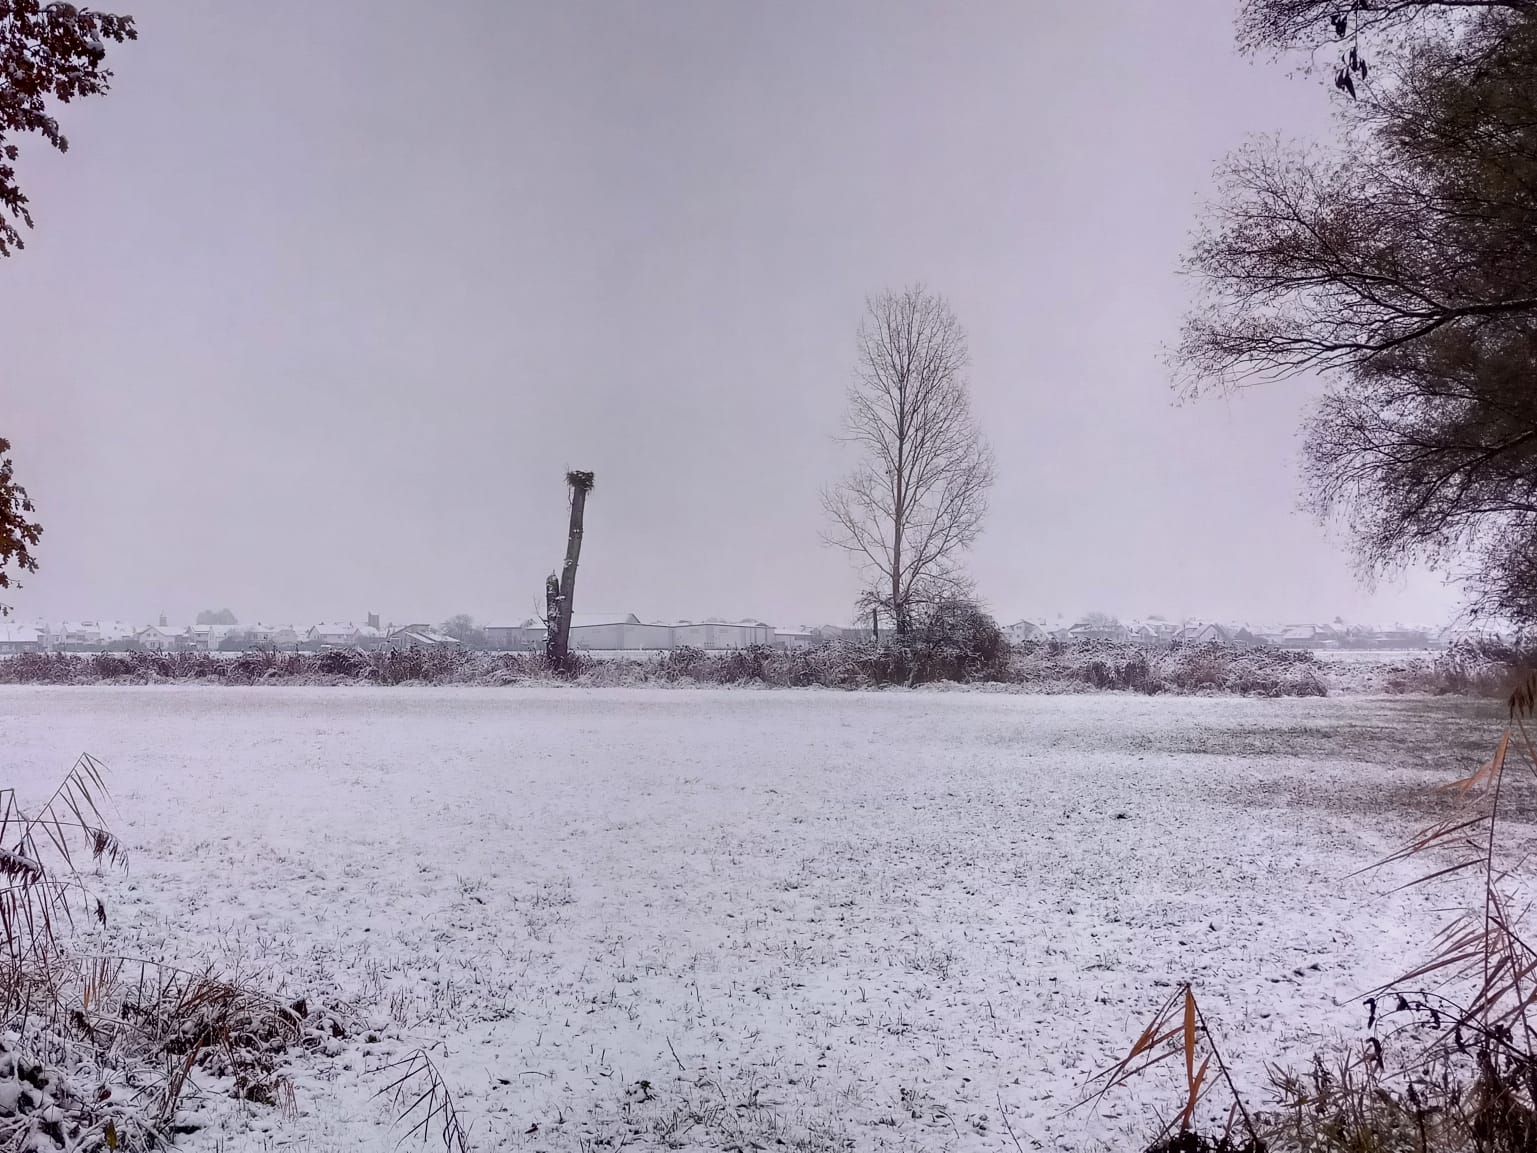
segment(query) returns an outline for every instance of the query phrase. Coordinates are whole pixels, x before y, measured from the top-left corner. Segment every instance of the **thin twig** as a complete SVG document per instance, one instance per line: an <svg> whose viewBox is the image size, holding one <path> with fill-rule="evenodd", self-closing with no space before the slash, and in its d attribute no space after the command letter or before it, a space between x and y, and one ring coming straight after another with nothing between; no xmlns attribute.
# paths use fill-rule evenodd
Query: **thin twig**
<svg viewBox="0 0 1537 1153"><path fill-rule="evenodd" d="M1023 1153L1022 1144L1013 1129L1006 1109L1002 1101L1000 1089L997 1094L997 1100L1000 1116L1009 1135L1019 1153Z"/></svg>

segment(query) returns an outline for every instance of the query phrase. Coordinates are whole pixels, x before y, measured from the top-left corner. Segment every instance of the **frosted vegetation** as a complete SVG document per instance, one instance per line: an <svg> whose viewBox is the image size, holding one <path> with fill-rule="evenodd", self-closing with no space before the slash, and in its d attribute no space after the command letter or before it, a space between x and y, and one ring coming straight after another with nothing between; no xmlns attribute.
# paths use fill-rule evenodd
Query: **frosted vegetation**
<svg viewBox="0 0 1537 1153"><path fill-rule="evenodd" d="M1048 1147L1140 1147L1168 1086L1149 1082L1089 1113L1065 1111L1179 982L1196 981L1241 1085L1264 1098L1266 1061L1305 1060L1323 1041L1362 1024L1361 995L1399 970L1456 883L1392 892L1419 870L1405 862L1375 876L1349 877L1451 801L1431 788L1485 751L1495 709L1466 699L1257 699L1113 695L767 693L550 687L338 689L168 686L0 689L17 795L44 798L81 748L111 748L112 823L132 868L86 871L108 921L77 923L67 954L148 959L162 1014L201 990L233 1044L96 1051L77 1034L56 1051L55 1073L88 1100L98 1084L114 1086L119 1134L177 1125L188 1148L385 1148L430 1110L433 1140L468 1130L475 1148L914 1149L1012 1147L1005 1126ZM129 967L96 995L139 1004L140 970ZM378 1092L407 1074L416 1090L400 1101ZM157 1112L181 1067L175 1113Z"/></svg>

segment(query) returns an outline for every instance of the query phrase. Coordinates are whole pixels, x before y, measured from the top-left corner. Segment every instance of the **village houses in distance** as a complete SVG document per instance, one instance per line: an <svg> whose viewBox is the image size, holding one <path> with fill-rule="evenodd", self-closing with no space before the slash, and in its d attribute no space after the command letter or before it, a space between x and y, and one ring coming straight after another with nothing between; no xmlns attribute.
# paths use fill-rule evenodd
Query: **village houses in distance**
<svg viewBox="0 0 1537 1153"><path fill-rule="evenodd" d="M531 618L516 624L491 624L449 634L445 625L381 623L378 614L365 613L361 624L352 621L309 624L170 624L163 616L154 624L93 620L20 622L0 619L0 655L33 652L241 652L260 649L312 652L345 649L468 647L492 651L538 651L546 643L544 622ZM1486 631L1456 625L1449 628L1353 626L1340 621L1263 626L1190 620L1172 621L1159 617L1125 623L1104 614L1093 614L1069 624L1020 620L1003 628L1004 636L1014 644L1108 642L1156 647L1210 643L1302 649L1410 650L1443 648L1458 640L1491 635ZM631 613L575 613L571 627L570 648L594 654L663 652L686 647L709 651L769 646L800 649L837 640L871 640L872 629L832 625L777 627L758 620L649 621Z"/></svg>

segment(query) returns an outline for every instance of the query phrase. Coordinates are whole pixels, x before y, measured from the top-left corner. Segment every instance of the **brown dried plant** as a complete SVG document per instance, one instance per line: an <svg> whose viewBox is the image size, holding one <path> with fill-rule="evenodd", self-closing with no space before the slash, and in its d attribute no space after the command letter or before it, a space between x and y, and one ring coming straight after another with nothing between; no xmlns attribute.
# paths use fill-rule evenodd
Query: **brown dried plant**
<svg viewBox="0 0 1537 1153"><path fill-rule="evenodd" d="M81 1120L104 1134L109 1126L122 1146L136 1149L154 1143L175 1115L196 1071L214 1069L232 1076L237 1093L246 1099L292 1109L293 1085L277 1068L274 1055L300 1039L299 1017L275 999L207 970L185 970L164 962L79 951L63 934L82 910L100 925L106 924L106 906L86 887L84 871L89 864L126 867L126 851L107 826L101 809L108 801L102 764L83 754L41 808L24 809L12 788L0 789L0 1018L19 1035L24 1051L45 1064L66 1059L83 1041L100 1064L161 1071L145 1088L147 1126L118 1111L117 1099L78 1103ZM133 1137L123 1125L143 1130ZM0 1133L0 1148L10 1147Z"/></svg>
<svg viewBox="0 0 1537 1153"><path fill-rule="evenodd" d="M1477 905L1453 919L1434 937L1429 957L1374 994L1432 982L1449 993L1436 992L1445 1038L1460 1029L1496 1040L1511 1052L1530 1055L1537 1051L1537 1031L1531 1014L1537 998L1537 950L1528 939L1525 923L1528 908L1520 903L1513 890L1528 877L1524 852L1505 844L1502 810L1515 787L1537 783L1537 752L1528 726L1537 710L1537 673L1531 674L1511 693L1505 727L1490 759L1468 775L1440 787L1462 806L1462 811L1416 832L1402 847L1369 867L1373 869L1420 857L1433 857L1437 863L1430 871L1400 887L1408 888L1465 872L1477 872L1481 891Z"/></svg>
<svg viewBox="0 0 1537 1153"><path fill-rule="evenodd" d="M13 788L0 789L0 913L0 955L13 979L23 962L40 960L57 949L60 925L72 925L77 907L104 925L107 916L104 905L85 888L80 869L84 862L124 867L127 859L123 844L108 830L99 806L107 798L101 763L83 753L47 801L32 813L21 807Z"/></svg>
<svg viewBox="0 0 1537 1153"><path fill-rule="evenodd" d="M1255 1125L1234 1084L1227 1065L1206 1022L1191 986L1187 983L1177 988L1155 1013L1124 1058L1095 1077L1098 1087L1073 1107L1098 1103L1106 1096L1162 1062L1184 1059L1184 1100L1178 1112L1155 1138L1152 1149L1173 1151L1201 1147L1193 1138L1197 1109L1218 1083L1218 1078L1207 1079L1214 1065L1231 1098L1225 1130L1216 1147L1224 1149L1262 1148ZM1249 1143L1234 1145L1233 1136L1236 1122L1241 1121Z"/></svg>

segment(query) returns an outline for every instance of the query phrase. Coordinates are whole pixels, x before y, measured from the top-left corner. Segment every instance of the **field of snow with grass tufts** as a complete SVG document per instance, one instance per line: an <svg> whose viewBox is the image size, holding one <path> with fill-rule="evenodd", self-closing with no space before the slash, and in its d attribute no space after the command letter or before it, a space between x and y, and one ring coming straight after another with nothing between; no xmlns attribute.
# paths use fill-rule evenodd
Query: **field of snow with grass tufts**
<svg viewBox="0 0 1537 1153"><path fill-rule="evenodd" d="M285 999L327 1006L336 1023L287 1056L297 1112L229 1100L191 1079L185 1148L387 1150L407 1131L384 1096L391 1064L425 1051L452 1092L473 1149L977 1149L1135 1147L1161 1101L1156 1080L1091 1112L1066 1113L1092 1073L1116 1060L1176 983L1192 981L1241 1083L1263 1101L1266 1061L1299 1059L1362 1025L1361 996L1416 958L1458 890L1445 884L1393 892L1419 865L1350 877L1439 811L1434 786L1475 766L1498 735L1498 707L1459 699L1241 699L916 692L193 688L0 689L0 724L10 780L24 799L42 797L83 751L104 761L130 869L90 878L110 913L103 941L116 952L219 970Z"/></svg>

